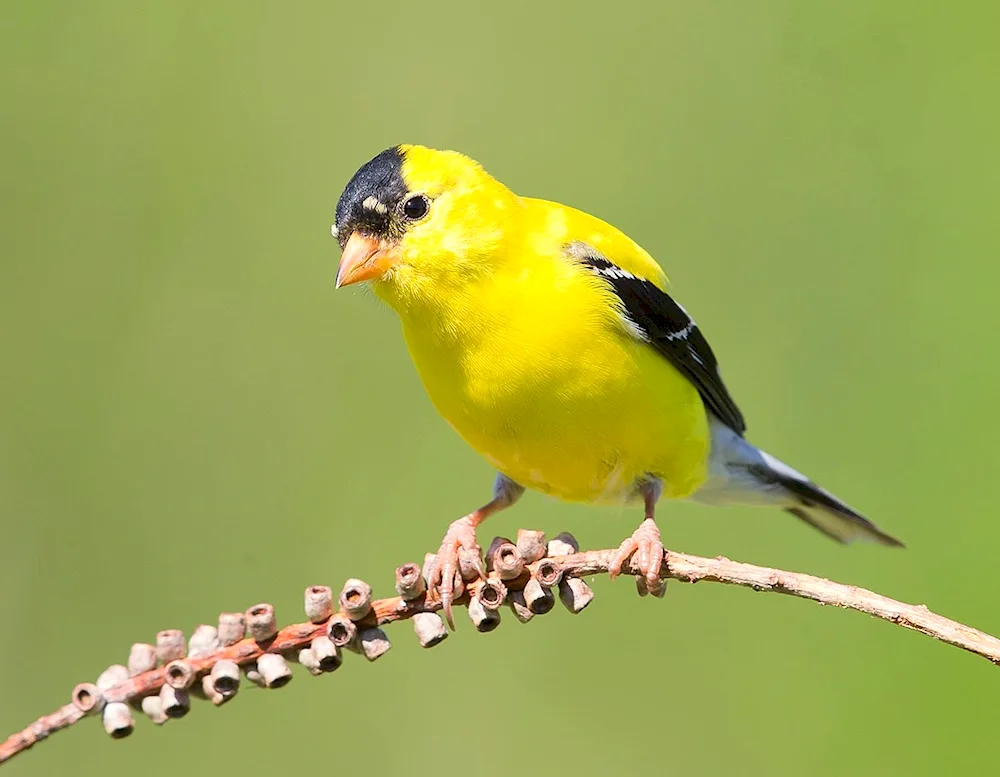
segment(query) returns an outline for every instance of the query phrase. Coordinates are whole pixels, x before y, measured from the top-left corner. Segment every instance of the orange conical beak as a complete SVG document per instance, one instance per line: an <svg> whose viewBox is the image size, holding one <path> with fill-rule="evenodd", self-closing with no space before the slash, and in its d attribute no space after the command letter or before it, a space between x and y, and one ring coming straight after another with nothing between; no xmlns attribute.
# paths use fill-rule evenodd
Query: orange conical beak
<svg viewBox="0 0 1000 777"><path fill-rule="evenodd" d="M336 280L336 288L380 277L398 261L398 248L377 238L355 232L350 237L344 248Z"/></svg>

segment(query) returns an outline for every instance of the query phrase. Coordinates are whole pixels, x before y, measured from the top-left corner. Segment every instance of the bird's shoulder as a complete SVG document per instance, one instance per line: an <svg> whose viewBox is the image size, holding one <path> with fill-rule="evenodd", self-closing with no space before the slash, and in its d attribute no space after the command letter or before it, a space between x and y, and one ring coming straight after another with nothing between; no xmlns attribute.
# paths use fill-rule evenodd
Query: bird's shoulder
<svg viewBox="0 0 1000 777"><path fill-rule="evenodd" d="M526 214L525 231L534 254L564 257L568 246L576 244L586 244L605 256L612 257L616 266L639 278L647 280L662 290L667 289L668 279L661 267L643 248L622 231L602 220L585 212L566 205L550 201L525 197Z"/></svg>

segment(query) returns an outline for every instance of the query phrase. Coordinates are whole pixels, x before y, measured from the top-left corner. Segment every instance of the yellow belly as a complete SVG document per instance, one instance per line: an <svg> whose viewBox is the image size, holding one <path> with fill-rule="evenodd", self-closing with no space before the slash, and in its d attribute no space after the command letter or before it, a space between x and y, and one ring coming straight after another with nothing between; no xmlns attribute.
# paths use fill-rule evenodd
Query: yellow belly
<svg viewBox="0 0 1000 777"><path fill-rule="evenodd" d="M696 389L650 346L629 335L615 320L593 315L594 299L581 299L579 311L568 305L508 305L493 316L480 308L476 314L483 318L474 336L467 331L459 338L442 337L439 327L428 326L426 319L403 317L404 332L417 369L435 406L466 441L501 472L526 487L570 501L617 504L636 497L636 482L649 474L663 481L665 497L687 497L706 480L709 439L706 412Z"/></svg>

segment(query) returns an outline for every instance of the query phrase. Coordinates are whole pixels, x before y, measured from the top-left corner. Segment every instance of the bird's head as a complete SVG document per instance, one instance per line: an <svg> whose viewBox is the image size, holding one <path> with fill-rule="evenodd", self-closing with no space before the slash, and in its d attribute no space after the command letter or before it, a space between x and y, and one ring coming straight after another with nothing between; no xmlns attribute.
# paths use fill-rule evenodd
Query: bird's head
<svg viewBox="0 0 1000 777"><path fill-rule="evenodd" d="M337 205L333 232L343 251L336 282L338 287L371 280L377 293L391 303L428 294L440 295L443 286L466 282L470 278L490 272L499 254L498 249L521 203L516 196L484 171L478 163L456 152L404 145L387 149L361 167L347 185Z"/></svg>

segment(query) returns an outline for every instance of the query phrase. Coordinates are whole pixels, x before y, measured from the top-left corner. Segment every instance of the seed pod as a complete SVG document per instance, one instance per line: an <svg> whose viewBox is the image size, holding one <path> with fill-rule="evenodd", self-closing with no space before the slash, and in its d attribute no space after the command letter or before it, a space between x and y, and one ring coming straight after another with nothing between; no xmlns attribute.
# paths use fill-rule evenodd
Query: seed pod
<svg viewBox="0 0 1000 777"><path fill-rule="evenodd" d="M256 642L261 643L267 642L275 636L278 630L275 612L273 606L268 603L260 603L248 609L246 613L246 622L251 635Z"/></svg>
<svg viewBox="0 0 1000 777"><path fill-rule="evenodd" d="M321 623L330 617L333 613L333 607L332 590L327 586L316 585L305 588L304 606L307 619L314 623Z"/></svg>
<svg viewBox="0 0 1000 777"><path fill-rule="evenodd" d="M526 601L523 590L511 590L508 596L508 602L515 616L521 623L525 623L529 621L534 617L535 613L531 610Z"/></svg>
<svg viewBox="0 0 1000 777"><path fill-rule="evenodd" d="M366 617L371 611L372 590L370 585L360 579L348 579L345 583L339 598L339 604L344 613L353 621L359 621Z"/></svg>
<svg viewBox="0 0 1000 777"><path fill-rule="evenodd" d="M577 614L587 607L594 598L594 592L586 582L579 578L564 578L559 584L559 597L564 606L573 614Z"/></svg>
<svg viewBox="0 0 1000 777"><path fill-rule="evenodd" d="M501 580L508 581L520 577L524 570L524 563L516 546L508 540L491 547L490 562L489 566L495 571Z"/></svg>
<svg viewBox="0 0 1000 777"><path fill-rule="evenodd" d="M421 646L427 648L435 646L447 638L448 632L445 624L441 617L435 613L427 612L420 612L413 616L413 627Z"/></svg>
<svg viewBox="0 0 1000 777"><path fill-rule="evenodd" d="M373 627L362 630L359 634L359 640L362 652L369 661L374 661L382 656L391 648L391 644L387 636L383 630L377 627Z"/></svg>
<svg viewBox="0 0 1000 777"><path fill-rule="evenodd" d="M540 584L537 578L533 576L528 582L523 590L523 594L525 602L530 611L537 615L548 613L554 607L554 596L550 588Z"/></svg>
<svg viewBox="0 0 1000 777"><path fill-rule="evenodd" d="M266 684L261 674L257 668L257 664L254 662L242 666L242 669L248 681L261 688L267 688Z"/></svg>
<svg viewBox="0 0 1000 777"><path fill-rule="evenodd" d="M219 660L213 667L209 676L216 691L227 698L235 695L239 688L240 682L240 668L234 661L228 660Z"/></svg>
<svg viewBox="0 0 1000 777"><path fill-rule="evenodd" d="M554 557L574 554L579 552L579 544L573 535L567 532L563 532L558 535L548 543L547 555Z"/></svg>
<svg viewBox="0 0 1000 777"><path fill-rule="evenodd" d="M157 654L155 646L147 643L136 643L131 646L128 662L128 669L130 676L135 676L155 669L157 664Z"/></svg>
<svg viewBox="0 0 1000 777"><path fill-rule="evenodd" d="M421 568L421 573L426 585L429 586L430 582L428 576L431 571L436 560L436 555L432 553L426 553L425 555L424 562Z"/></svg>
<svg viewBox="0 0 1000 777"><path fill-rule="evenodd" d="M167 721L168 717L164 711L162 701L159 695L145 696L140 702L141 710L154 724L161 725Z"/></svg>
<svg viewBox="0 0 1000 777"><path fill-rule="evenodd" d="M212 703L213 705L218 706L225 702L228 698L217 690L210 673L201 677L195 686L198 696L203 697Z"/></svg>
<svg viewBox="0 0 1000 777"><path fill-rule="evenodd" d="M557 585L562 576L562 571L557 562L550 558L545 558L536 563L533 573L533 578L537 580L543 587L550 588Z"/></svg>
<svg viewBox="0 0 1000 777"><path fill-rule="evenodd" d="M483 603L482 599L478 596L474 596L470 601L468 607L468 615L478 632L485 633L493 630L500 624L500 614L495 610L486 608Z"/></svg>
<svg viewBox="0 0 1000 777"><path fill-rule="evenodd" d="M172 687L176 689L186 689L191 687L195 678L195 673L190 663L184 660L176 660L169 663L165 668L165 682Z"/></svg>
<svg viewBox="0 0 1000 777"><path fill-rule="evenodd" d="M176 689L169 685L165 684L161 687L159 696L162 706L163 711L168 718L180 718L186 715L190 709L190 697L188 691L183 689Z"/></svg>
<svg viewBox="0 0 1000 777"><path fill-rule="evenodd" d="M189 640L188 647L188 657L193 658L206 655L211 653L218 649L220 645L218 631L216 627L208 624L202 624L197 627Z"/></svg>
<svg viewBox="0 0 1000 777"><path fill-rule="evenodd" d="M111 665L102 672L97 679L96 686L102 693L128 680L129 676L128 670L125 666L119 665Z"/></svg>
<svg viewBox="0 0 1000 777"><path fill-rule="evenodd" d="M159 631L156 636L156 648L157 658L160 665L164 665L173 660L184 658L186 654L186 648L184 635L182 631L174 629Z"/></svg>
<svg viewBox="0 0 1000 777"><path fill-rule="evenodd" d="M266 653L257 658L257 669L266 687L271 688L280 688L287 684L292 678L292 672L287 662L282 656L275 653Z"/></svg>
<svg viewBox="0 0 1000 777"><path fill-rule="evenodd" d="M479 589L474 598L479 600L485 609L497 611L502 605L507 595L507 590L503 583L494 578L490 578L485 581Z"/></svg>
<svg viewBox="0 0 1000 777"><path fill-rule="evenodd" d="M357 636L357 627L351 620L339 614L332 617L328 625L327 633L334 645L343 648L351 648L355 643Z"/></svg>
<svg viewBox="0 0 1000 777"><path fill-rule="evenodd" d="M414 563L406 563L397 568L395 572L395 587L398 594L406 601L411 601L424 597L426 590L426 585L421 573L420 567Z"/></svg>
<svg viewBox="0 0 1000 777"><path fill-rule="evenodd" d="M102 713L102 720L105 731L114 739L124 738L132 733L135 723L134 718L128 706L121 702L114 702L106 705Z"/></svg>
<svg viewBox="0 0 1000 777"><path fill-rule="evenodd" d="M534 530L520 529L518 532L516 545L525 564L531 564L539 560L545 556L547 551L544 532Z"/></svg>
<svg viewBox="0 0 1000 777"><path fill-rule="evenodd" d="M246 632L246 619L244 613L239 613L227 612L220 614L219 619L218 634L220 645L224 647L232 645L244 639Z"/></svg>
<svg viewBox="0 0 1000 777"><path fill-rule="evenodd" d="M485 577L485 571L479 549L471 550L464 548L459 548L458 555L458 566L460 574L464 582L470 582Z"/></svg>
<svg viewBox="0 0 1000 777"><path fill-rule="evenodd" d="M320 668L318 659L310 646L300 649L296 655L295 660L302 666L307 669L312 676L318 676L323 673Z"/></svg>
<svg viewBox="0 0 1000 777"><path fill-rule="evenodd" d="M324 673L335 671L342 664L342 657L340 649L328 636L319 636L314 639L311 646L311 650L317 661L317 665L320 671Z"/></svg>
<svg viewBox="0 0 1000 777"><path fill-rule="evenodd" d="M74 706L82 712L86 714L95 714L101 712L105 705L105 700L103 694L96 684L90 683L81 683L74 687L71 697L71 701Z"/></svg>

